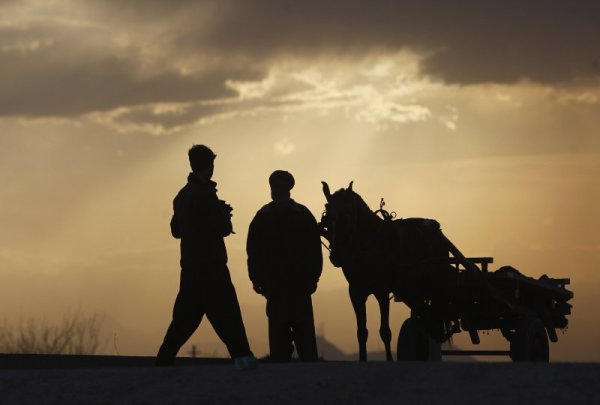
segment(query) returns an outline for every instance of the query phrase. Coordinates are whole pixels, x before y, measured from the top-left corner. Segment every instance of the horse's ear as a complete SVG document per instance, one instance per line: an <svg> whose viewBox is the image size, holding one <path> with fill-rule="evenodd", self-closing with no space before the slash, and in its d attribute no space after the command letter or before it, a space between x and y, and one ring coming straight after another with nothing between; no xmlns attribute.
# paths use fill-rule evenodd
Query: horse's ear
<svg viewBox="0 0 600 405"><path fill-rule="evenodd" d="M348 190L351 191L352 191L353 183L353 182L352 180L349 184Z"/></svg>
<svg viewBox="0 0 600 405"><path fill-rule="evenodd" d="M331 195L329 186L328 185L325 181L322 181L323 192L325 196L327 201L329 202L330 200Z"/></svg>

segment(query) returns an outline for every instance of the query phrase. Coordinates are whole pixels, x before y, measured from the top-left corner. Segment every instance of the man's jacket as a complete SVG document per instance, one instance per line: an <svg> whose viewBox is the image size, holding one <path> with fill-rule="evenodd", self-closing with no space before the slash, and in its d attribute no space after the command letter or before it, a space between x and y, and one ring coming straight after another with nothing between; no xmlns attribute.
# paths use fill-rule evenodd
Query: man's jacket
<svg viewBox="0 0 600 405"><path fill-rule="evenodd" d="M278 296L288 294L310 294L315 291L317 283L322 271L322 258L321 245L318 226L314 217L306 207L290 199L285 201L271 202L258 211L250 225L247 243L248 264L249 276L254 285L256 290L266 296Z"/></svg>
<svg viewBox="0 0 600 405"><path fill-rule="evenodd" d="M203 180L190 173L187 184L180 190L173 202L174 213L170 223L172 236L181 240L180 244L181 252L181 268L222 265L227 263L227 254L223 238L232 232L231 216L229 211L225 209L225 203L217 198L216 183L209 180Z"/></svg>

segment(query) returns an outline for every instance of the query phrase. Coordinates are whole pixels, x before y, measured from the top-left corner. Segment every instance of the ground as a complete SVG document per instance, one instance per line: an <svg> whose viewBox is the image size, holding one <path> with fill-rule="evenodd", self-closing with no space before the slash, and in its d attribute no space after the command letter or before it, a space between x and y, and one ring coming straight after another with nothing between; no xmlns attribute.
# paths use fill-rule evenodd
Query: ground
<svg viewBox="0 0 600 405"><path fill-rule="evenodd" d="M261 363L257 370L239 371L232 364L221 362L160 368L147 365L95 367L45 368L25 369L3 367L0 371L0 402L4 404L156 404L173 403L177 404L270 403L398 403L491 404L524 403L531 404L600 403L600 391L596 388L600 377L600 365L596 363L560 363L544 364L522 363L430 363L418 362L396 363L374 362L332 362L280 364Z"/></svg>

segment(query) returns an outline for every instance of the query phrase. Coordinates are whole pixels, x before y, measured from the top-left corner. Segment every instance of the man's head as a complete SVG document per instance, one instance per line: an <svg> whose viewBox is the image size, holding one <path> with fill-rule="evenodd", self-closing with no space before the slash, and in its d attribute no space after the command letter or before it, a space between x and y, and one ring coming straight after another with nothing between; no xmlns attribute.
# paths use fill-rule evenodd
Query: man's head
<svg viewBox="0 0 600 405"><path fill-rule="evenodd" d="M289 172L282 170L276 170L271 174L269 178L269 182L271 189L271 195L273 200L290 199L290 190L294 187L295 183L294 177Z"/></svg>
<svg viewBox="0 0 600 405"><path fill-rule="evenodd" d="M204 177L208 177L209 180L212 176L214 168L214 161L216 157L214 153L211 149L204 145L194 145L188 150L188 155L191 167L193 172Z"/></svg>

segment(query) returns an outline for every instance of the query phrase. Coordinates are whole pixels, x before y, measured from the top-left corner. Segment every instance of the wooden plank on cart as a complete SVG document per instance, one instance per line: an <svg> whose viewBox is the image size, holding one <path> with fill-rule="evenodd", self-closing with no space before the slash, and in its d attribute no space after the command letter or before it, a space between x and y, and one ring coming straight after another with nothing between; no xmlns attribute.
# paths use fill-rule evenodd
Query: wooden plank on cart
<svg viewBox="0 0 600 405"><path fill-rule="evenodd" d="M442 235L445 240L447 244L448 249L450 252L458 262L460 264L464 266L467 271L474 273L481 273L482 271L473 263L466 258L446 236Z"/></svg>
<svg viewBox="0 0 600 405"><path fill-rule="evenodd" d="M469 262L480 265L483 272L487 272L488 270L488 265L492 263L493 263L494 259L491 257L470 257L466 258ZM454 257L450 257L449 260L450 264L454 265L458 265L462 264L462 260L458 258Z"/></svg>

